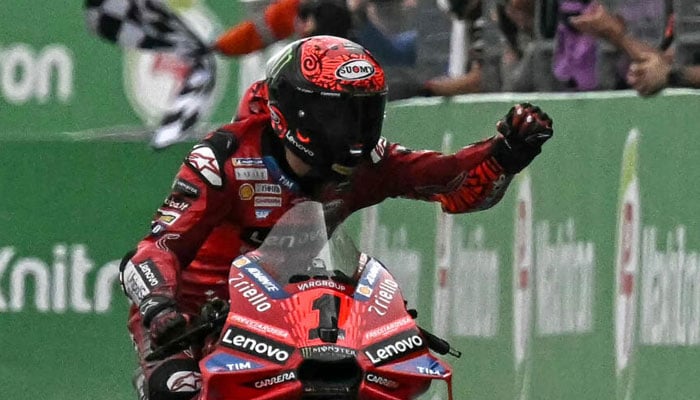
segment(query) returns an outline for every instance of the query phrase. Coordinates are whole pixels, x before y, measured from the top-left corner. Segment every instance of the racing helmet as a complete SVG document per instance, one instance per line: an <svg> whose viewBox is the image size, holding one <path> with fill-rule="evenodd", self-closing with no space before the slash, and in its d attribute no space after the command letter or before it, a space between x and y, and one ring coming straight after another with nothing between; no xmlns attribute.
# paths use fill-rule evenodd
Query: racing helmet
<svg viewBox="0 0 700 400"><path fill-rule="evenodd" d="M310 166L312 171L325 176L332 175L349 176L355 166L373 150L379 140L383 121L387 90L384 71L372 55L360 45L349 40L332 36L314 36L292 42L269 60L265 76L269 92L269 104L273 130L289 150Z"/></svg>

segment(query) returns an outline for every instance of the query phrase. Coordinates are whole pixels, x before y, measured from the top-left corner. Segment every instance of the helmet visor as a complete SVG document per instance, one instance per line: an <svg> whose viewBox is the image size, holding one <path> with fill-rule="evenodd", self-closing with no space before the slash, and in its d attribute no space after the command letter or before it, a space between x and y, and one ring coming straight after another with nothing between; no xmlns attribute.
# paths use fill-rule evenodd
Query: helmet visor
<svg viewBox="0 0 700 400"><path fill-rule="evenodd" d="M386 98L385 93L354 94L344 93L312 93L296 90L294 104L298 106L295 116L297 133L318 151L313 164L317 165L328 166L332 164L339 164L346 167L353 167L376 146L380 136L384 117Z"/></svg>

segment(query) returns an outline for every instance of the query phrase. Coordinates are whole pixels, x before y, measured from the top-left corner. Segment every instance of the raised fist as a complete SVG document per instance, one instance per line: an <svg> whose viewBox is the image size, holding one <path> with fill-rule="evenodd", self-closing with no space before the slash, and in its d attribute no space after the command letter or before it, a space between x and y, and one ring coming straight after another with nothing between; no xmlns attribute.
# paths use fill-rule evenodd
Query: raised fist
<svg viewBox="0 0 700 400"><path fill-rule="evenodd" d="M504 118L497 123L497 129L506 139L507 143L511 146L516 146L523 144L540 147L553 135L552 122L551 118L538 107L528 103L523 103L515 105L511 108Z"/></svg>
<svg viewBox="0 0 700 400"><path fill-rule="evenodd" d="M503 119L497 122L497 131L504 136L503 144L496 148L494 155L506 172L512 174L522 171L541 151L541 146L553 136L553 123L550 117L538 107L528 103L521 103L512 107Z"/></svg>

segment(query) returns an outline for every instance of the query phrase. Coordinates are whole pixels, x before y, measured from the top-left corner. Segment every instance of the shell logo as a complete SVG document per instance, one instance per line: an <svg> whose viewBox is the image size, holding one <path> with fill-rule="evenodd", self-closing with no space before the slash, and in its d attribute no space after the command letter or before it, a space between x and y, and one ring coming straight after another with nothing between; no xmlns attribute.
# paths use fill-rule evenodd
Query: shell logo
<svg viewBox="0 0 700 400"><path fill-rule="evenodd" d="M242 185L241 185L239 189L239 193L240 199L246 201L252 199L254 195L254 190L253 186L247 183Z"/></svg>

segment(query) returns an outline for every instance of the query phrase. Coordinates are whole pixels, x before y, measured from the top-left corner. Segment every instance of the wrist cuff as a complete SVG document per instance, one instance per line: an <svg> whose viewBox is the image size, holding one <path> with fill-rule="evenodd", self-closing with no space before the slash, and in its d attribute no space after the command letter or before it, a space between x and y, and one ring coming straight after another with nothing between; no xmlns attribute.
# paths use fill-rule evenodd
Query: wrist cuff
<svg viewBox="0 0 700 400"><path fill-rule="evenodd" d="M151 296L144 299L139 306L139 311L142 317L142 322L144 326L149 327L151 320L162 311L175 306L175 301L171 298L163 296Z"/></svg>

